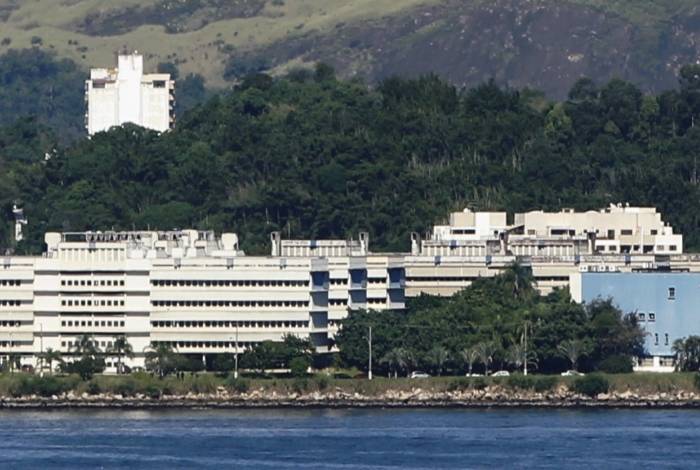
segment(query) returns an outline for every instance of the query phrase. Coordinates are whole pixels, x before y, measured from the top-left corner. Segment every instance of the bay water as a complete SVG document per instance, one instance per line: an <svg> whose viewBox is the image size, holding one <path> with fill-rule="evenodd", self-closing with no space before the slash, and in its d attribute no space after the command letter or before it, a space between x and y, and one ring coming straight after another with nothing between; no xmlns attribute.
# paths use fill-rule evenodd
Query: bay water
<svg viewBox="0 0 700 470"><path fill-rule="evenodd" d="M0 468L56 469L60 468L159 469L184 468L293 469L297 468L332 469L534 468L694 468L700 466L700 412L692 410L463 410L459 409L343 410L270 410L83 411L0 411Z"/></svg>

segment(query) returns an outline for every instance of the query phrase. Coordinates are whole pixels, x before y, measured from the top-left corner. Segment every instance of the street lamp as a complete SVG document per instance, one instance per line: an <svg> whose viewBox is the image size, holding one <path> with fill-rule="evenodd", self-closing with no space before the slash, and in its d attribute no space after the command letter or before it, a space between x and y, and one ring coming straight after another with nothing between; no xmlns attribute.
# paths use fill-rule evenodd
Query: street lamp
<svg viewBox="0 0 700 470"><path fill-rule="evenodd" d="M238 338L239 340L238 331L238 323L236 320L235 329L236 332L235 339L234 364L234 379L238 379Z"/></svg>
<svg viewBox="0 0 700 470"><path fill-rule="evenodd" d="M370 325L368 328L368 347L369 351L368 368L368 380L372 380L372 328Z"/></svg>

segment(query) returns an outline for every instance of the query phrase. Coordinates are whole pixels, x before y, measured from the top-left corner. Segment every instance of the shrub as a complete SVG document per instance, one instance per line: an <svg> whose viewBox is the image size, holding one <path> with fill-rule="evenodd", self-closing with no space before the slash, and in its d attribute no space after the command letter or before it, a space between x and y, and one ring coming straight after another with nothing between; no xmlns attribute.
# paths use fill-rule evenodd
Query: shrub
<svg viewBox="0 0 700 470"><path fill-rule="evenodd" d="M693 378L693 382L696 389L700 390L700 373L696 373Z"/></svg>
<svg viewBox="0 0 700 470"><path fill-rule="evenodd" d="M473 388L477 390L482 390L484 389L489 385L484 377L475 377L471 382L472 389Z"/></svg>
<svg viewBox="0 0 700 470"><path fill-rule="evenodd" d="M161 390L160 389L157 385L153 384L148 384L144 390L144 394L149 397L153 399L157 399L160 398L161 394Z"/></svg>
<svg viewBox="0 0 700 470"><path fill-rule="evenodd" d="M536 380L532 377L519 374L515 374L508 377L506 383L507 386L512 389L528 390L533 388Z"/></svg>
<svg viewBox="0 0 700 470"><path fill-rule="evenodd" d="M545 376L543 377L538 377L535 381L534 386L534 390L539 393L551 390L557 385L558 381L557 377L551 376Z"/></svg>
<svg viewBox="0 0 700 470"><path fill-rule="evenodd" d="M44 397L48 397L54 395L58 395L66 391L70 390L71 386L70 382L54 376L40 377L25 375L21 375L10 385L10 394L15 397L26 396L36 394Z"/></svg>
<svg viewBox="0 0 700 470"><path fill-rule="evenodd" d="M308 388L308 380L304 378L296 378L292 383L292 390L295 392L300 394L305 392Z"/></svg>
<svg viewBox="0 0 700 470"><path fill-rule="evenodd" d="M91 380L87 385L87 393L92 395L96 395L100 393L101 392L101 388L98 382L94 381L96 380Z"/></svg>
<svg viewBox="0 0 700 470"><path fill-rule="evenodd" d="M213 376L209 375L198 375L193 384L193 391L196 393L212 393L216 391L217 385L217 381Z"/></svg>
<svg viewBox="0 0 700 470"><path fill-rule="evenodd" d="M322 391L329 387L330 381L327 375L323 374L319 374L315 376L314 380L316 384L317 390Z"/></svg>
<svg viewBox="0 0 700 470"><path fill-rule="evenodd" d="M449 383L447 388L449 392L450 391L464 390L469 388L471 385L471 380L465 377L461 377L453 380Z"/></svg>
<svg viewBox="0 0 700 470"><path fill-rule="evenodd" d="M594 397L602 393L607 393L609 389L609 383L607 379L601 375L596 374L586 376L577 378L572 385L572 390L577 393L589 396L590 397Z"/></svg>
<svg viewBox="0 0 700 470"><path fill-rule="evenodd" d="M598 369L603 372L612 374L629 373L633 372L633 364L632 360L629 356L621 355L614 355L605 359L598 364Z"/></svg>
<svg viewBox="0 0 700 470"><path fill-rule="evenodd" d="M131 378L126 379L118 382L114 385L113 390L114 388L114 393L119 394L123 396L130 396L134 394L136 390L136 385L135 381Z"/></svg>
<svg viewBox="0 0 700 470"><path fill-rule="evenodd" d="M229 389L234 391L237 393L246 393L249 389L249 383L246 379L240 378L236 379L233 374L230 374L226 381L226 385Z"/></svg>
<svg viewBox="0 0 700 470"><path fill-rule="evenodd" d="M303 377L307 375L307 371L310 364L309 359L303 356L299 356L293 358L290 362L291 375L294 377Z"/></svg>

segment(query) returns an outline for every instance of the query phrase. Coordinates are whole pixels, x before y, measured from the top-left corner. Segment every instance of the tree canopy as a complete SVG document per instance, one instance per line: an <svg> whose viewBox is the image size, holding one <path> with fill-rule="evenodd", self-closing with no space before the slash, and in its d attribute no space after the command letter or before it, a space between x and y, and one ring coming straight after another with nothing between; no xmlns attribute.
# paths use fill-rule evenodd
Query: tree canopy
<svg viewBox="0 0 700 470"><path fill-rule="evenodd" d="M490 81L472 89L459 90L434 75L410 80L391 78L372 89L360 81L339 81L328 67L319 67L316 73L294 71L284 78L250 75L230 92L217 94L182 115L175 130L161 134L128 125L65 145L40 120L23 120L0 129L0 202L5 221L0 232L3 247L11 247L9 225L13 200L23 204L29 220L27 241L17 248L19 252L40 252L43 233L48 230L196 228L237 231L248 253L266 253L268 232L280 230L288 237L346 237L369 230L374 250L409 250L409 232L424 232L452 211L468 206L481 210L596 209L613 202L658 206L667 221L684 234L687 248L700 249L700 214L692 209L700 200L697 169L700 130L695 128L695 117L700 111L694 65L682 69L678 88L655 96L642 94L633 84L617 79L601 85L584 78L572 88L568 101L548 104L537 91L505 89Z"/></svg>
<svg viewBox="0 0 700 470"><path fill-rule="evenodd" d="M401 369L405 372L420 367L438 374L447 369L454 371L470 370L470 365L476 364L482 373L490 365L513 370L520 369L527 360L529 368L545 373L560 372L571 368L571 363L578 362L583 370L595 370L606 358L622 356L628 358L644 355L644 333L633 315L625 314L615 307L612 300L597 300L585 305L574 303L567 290L557 290L543 297L525 281L519 280L522 295L515 290L517 274L524 268L515 267L495 277L478 279L469 287L450 298L423 296L408 301L407 312L381 311L365 311L351 312L336 337L341 359L348 365L366 370L368 362L368 328L372 326L372 345L376 368L392 374ZM579 347L574 359L573 346Z"/></svg>

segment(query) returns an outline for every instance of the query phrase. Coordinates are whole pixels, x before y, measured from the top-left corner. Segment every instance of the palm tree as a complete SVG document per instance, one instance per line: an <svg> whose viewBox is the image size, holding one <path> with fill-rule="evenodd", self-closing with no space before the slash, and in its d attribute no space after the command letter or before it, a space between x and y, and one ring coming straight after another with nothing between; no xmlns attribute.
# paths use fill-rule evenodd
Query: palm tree
<svg viewBox="0 0 700 470"><path fill-rule="evenodd" d="M406 348L398 348L399 358L400 356L401 368L406 369L406 376L408 377L412 369L414 369L417 363L415 354L410 350Z"/></svg>
<svg viewBox="0 0 700 470"><path fill-rule="evenodd" d="M558 349L560 353L570 361L572 370L577 370L577 363L580 358L589 354L592 348L590 344L586 341L578 339L566 340L559 344Z"/></svg>
<svg viewBox="0 0 700 470"><path fill-rule="evenodd" d="M485 368L485 375L489 375L489 364L493 361L493 357L497 349L496 344L492 341L479 342L475 347L476 353Z"/></svg>
<svg viewBox="0 0 700 470"><path fill-rule="evenodd" d="M21 369L21 355L18 353L10 353L8 357L8 362L10 370L10 372L12 372L16 369Z"/></svg>
<svg viewBox="0 0 700 470"><path fill-rule="evenodd" d="M466 348L459 353L464 361L464 363L468 365L468 373L471 377L472 374L473 364L477 361L478 357L478 352L475 347L469 347L471 348Z"/></svg>
<svg viewBox="0 0 700 470"><path fill-rule="evenodd" d="M154 345L152 344L145 353L145 364L147 369L157 373L159 377L163 377L176 369L177 361L177 354L174 348L168 343L159 342Z"/></svg>
<svg viewBox="0 0 700 470"><path fill-rule="evenodd" d="M114 336L114 340L108 351L109 354L117 356L117 374L122 373L123 369L122 362L122 358L125 357L132 359L134 356L133 348L124 335Z"/></svg>
<svg viewBox="0 0 700 470"><path fill-rule="evenodd" d="M94 339L92 335L88 334L84 334L78 338L72 347L72 352L77 355L96 355L100 353L100 351L97 343Z"/></svg>
<svg viewBox="0 0 700 470"><path fill-rule="evenodd" d="M516 343L509 348L506 357L508 362L514 365L516 369L524 368L525 364L530 365L537 365L536 354L533 352L528 350L524 343Z"/></svg>
<svg viewBox="0 0 700 470"><path fill-rule="evenodd" d="M47 350L39 355L42 361L42 371L43 369L43 363L48 362L50 372L53 373L54 369L53 368L53 362L63 363L62 353L59 351L51 348L47 348Z"/></svg>
<svg viewBox="0 0 700 470"><path fill-rule="evenodd" d="M678 371L698 371L700 368L700 337L696 336L690 336L687 338L678 339L673 342L672 349L675 356L675 366Z"/></svg>
<svg viewBox="0 0 700 470"><path fill-rule="evenodd" d="M393 371L394 377L395 379L398 374L398 369L402 369L404 364L403 362L402 351L398 348L394 348L386 353L380 360L380 363L386 364L390 370L389 377Z"/></svg>
<svg viewBox="0 0 700 470"><path fill-rule="evenodd" d="M532 273L532 269L517 262L511 264L505 272L504 270L504 279L513 283L513 295L517 298L534 291L534 287L536 283L535 279Z"/></svg>
<svg viewBox="0 0 700 470"><path fill-rule="evenodd" d="M427 362L431 367L436 374L436 375L440 376L443 370L445 364L449 358L449 354L448 350L443 347L439 346L435 346L427 352L425 358Z"/></svg>

